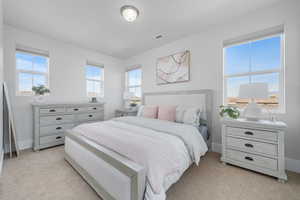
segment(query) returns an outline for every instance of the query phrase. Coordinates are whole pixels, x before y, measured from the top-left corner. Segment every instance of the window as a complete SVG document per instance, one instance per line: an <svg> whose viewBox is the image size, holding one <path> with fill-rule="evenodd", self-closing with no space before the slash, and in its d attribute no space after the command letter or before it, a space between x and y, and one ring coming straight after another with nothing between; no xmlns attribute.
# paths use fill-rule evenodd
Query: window
<svg viewBox="0 0 300 200"><path fill-rule="evenodd" d="M134 94L134 96L140 99L141 99L142 93L141 88L142 76L142 72L141 68L136 68L134 69L128 70L126 73L126 90Z"/></svg>
<svg viewBox="0 0 300 200"><path fill-rule="evenodd" d="M16 60L17 83L17 95L33 95L32 87L34 86L38 86L43 85L48 88L49 88L49 79L48 75L49 67L49 58L47 54L42 54L28 51L23 49L19 49L17 48L15 56Z"/></svg>
<svg viewBox="0 0 300 200"><path fill-rule="evenodd" d="M267 108L284 110L284 68L283 64L284 56L284 36L282 32L278 34L264 37L254 40L248 40L245 42L236 44L232 44L224 47L224 98L225 104L238 106L239 107L244 107L250 101L248 100L238 98L239 86L242 84L261 82L267 83L269 90L269 99L257 100L257 102Z"/></svg>
<svg viewBox="0 0 300 200"><path fill-rule="evenodd" d="M104 97L104 69L102 66L98 66L89 64L87 64L85 69L86 75L87 94L88 97Z"/></svg>

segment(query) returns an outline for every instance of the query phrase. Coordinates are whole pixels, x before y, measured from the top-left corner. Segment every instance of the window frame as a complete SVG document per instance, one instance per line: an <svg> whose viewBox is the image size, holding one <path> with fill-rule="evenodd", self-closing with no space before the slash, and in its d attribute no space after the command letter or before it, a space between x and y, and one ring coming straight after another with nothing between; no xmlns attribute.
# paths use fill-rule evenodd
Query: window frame
<svg viewBox="0 0 300 200"><path fill-rule="evenodd" d="M143 94L142 91L142 82L143 76L142 67L140 66L135 66L137 67L128 68L125 72L125 91L128 92L129 92L130 88L140 88L141 90L141 97L137 97L137 98L142 99ZM132 70L140 70L141 72L141 84L139 85L133 85L129 86L129 79L128 75L130 71L134 71Z"/></svg>
<svg viewBox="0 0 300 200"><path fill-rule="evenodd" d="M92 98L90 97L94 97L94 96L90 96L88 93L87 82L90 81L95 82L99 82L100 86L99 96L95 96L97 97L100 98L104 98L104 91L105 93L104 88L104 75L105 71L104 70L104 66L102 65L97 64L93 64L88 62L87 64L86 62L85 69L85 77L86 89L86 93L87 97ZM100 80L96 79L94 79L88 78L86 74L86 70L88 66L100 68L98 69L102 70L101 77L100 75ZM102 93L101 91L102 89Z"/></svg>
<svg viewBox="0 0 300 200"><path fill-rule="evenodd" d="M21 49L16 49L15 52L15 66L16 74L15 72L16 78L16 96L34 96L34 92L33 91L26 93L23 90L23 93L20 89L20 85L19 78L21 73L27 73L33 75L44 75L45 77L45 85L49 90L50 88L50 72L49 74L50 68L50 60L49 55L45 55L40 53L33 52ZM17 63L16 54L19 53L35 56L41 56L46 58L47 60L47 72L41 72L33 70L29 70L19 69L17 67ZM32 87L33 85L33 78L32 81ZM47 95L51 94L49 93L50 94L45 94Z"/></svg>
<svg viewBox="0 0 300 200"><path fill-rule="evenodd" d="M279 87L278 108L272 109L271 108L272 112L277 113L285 113L286 111L285 96L285 33L282 31L281 33L271 34L265 36L259 37L254 37L254 39L248 39L244 41L235 43L228 45L223 45L223 103L224 105L228 105L227 98L227 80L228 78L249 76L249 83L251 83L251 81L250 77L254 75L261 75L266 74L279 73ZM281 61L280 65L278 69L265 70L250 72L231 74L229 75L225 74L226 52L226 48L239 45L262 40L274 37L277 37L275 36L280 36L280 53Z"/></svg>

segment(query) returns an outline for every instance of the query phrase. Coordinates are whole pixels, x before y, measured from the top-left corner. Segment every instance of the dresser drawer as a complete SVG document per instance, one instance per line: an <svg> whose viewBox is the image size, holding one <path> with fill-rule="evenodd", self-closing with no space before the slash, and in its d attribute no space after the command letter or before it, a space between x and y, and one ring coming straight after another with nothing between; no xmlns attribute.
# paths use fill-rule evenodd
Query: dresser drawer
<svg viewBox="0 0 300 200"><path fill-rule="evenodd" d="M40 129L40 136L44 136L57 134L65 131L74 127L74 124L63 124L59 125L54 125L42 127Z"/></svg>
<svg viewBox="0 0 300 200"><path fill-rule="evenodd" d="M226 139L226 143L228 147L231 147L241 149L244 151L252 153L261 153L272 156L277 156L278 152L277 147L277 145L260 142L252 141L251 140L235 138L231 137L227 137Z"/></svg>
<svg viewBox="0 0 300 200"><path fill-rule="evenodd" d="M227 150L226 153L227 153L227 157L230 159L249 164L259 167L268 169L273 170L277 170L277 161L278 160L265 157L252 154L238 151L232 150Z"/></svg>
<svg viewBox="0 0 300 200"><path fill-rule="evenodd" d="M91 112L96 111L100 111L104 110L103 106L97 106L93 107L87 107L87 111Z"/></svg>
<svg viewBox="0 0 300 200"><path fill-rule="evenodd" d="M40 117L40 125L43 126L59 124L68 123L72 123L74 120L74 116L72 115L56 115L54 116L48 116Z"/></svg>
<svg viewBox="0 0 300 200"><path fill-rule="evenodd" d="M40 110L40 114L50 114L61 113L65 112L65 108L63 107L54 107L52 108L41 108Z"/></svg>
<svg viewBox="0 0 300 200"><path fill-rule="evenodd" d="M69 113L76 113L83 112L87 111L87 107L70 107L66 108L66 111Z"/></svg>
<svg viewBox="0 0 300 200"><path fill-rule="evenodd" d="M104 117L103 113L88 113L84 114L80 114L77 116L77 120L80 122L90 121L94 121L99 120L99 121L104 119Z"/></svg>
<svg viewBox="0 0 300 200"><path fill-rule="evenodd" d="M40 143L41 145L45 144L54 143L60 142L64 142L64 137L65 139L64 133L62 133L58 134L49 136L40 137Z"/></svg>
<svg viewBox="0 0 300 200"><path fill-rule="evenodd" d="M248 129L232 127L227 127L227 135L235 137L233 136L236 136L250 138L256 139L260 139L272 141L277 141L277 132L266 131L253 129Z"/></svg>

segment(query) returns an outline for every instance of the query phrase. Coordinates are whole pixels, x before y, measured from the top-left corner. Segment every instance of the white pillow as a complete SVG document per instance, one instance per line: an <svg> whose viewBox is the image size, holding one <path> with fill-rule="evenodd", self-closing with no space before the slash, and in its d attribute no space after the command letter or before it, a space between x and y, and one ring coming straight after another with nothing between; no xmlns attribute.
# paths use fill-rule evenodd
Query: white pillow
<svg viewBox="0 0 300 200"><path fill-rule="evenodd" d="M200 108L194 107L182 106L178 106L176 110L176 122L188 124L196 126L199 126L200 116Z"/></svg>

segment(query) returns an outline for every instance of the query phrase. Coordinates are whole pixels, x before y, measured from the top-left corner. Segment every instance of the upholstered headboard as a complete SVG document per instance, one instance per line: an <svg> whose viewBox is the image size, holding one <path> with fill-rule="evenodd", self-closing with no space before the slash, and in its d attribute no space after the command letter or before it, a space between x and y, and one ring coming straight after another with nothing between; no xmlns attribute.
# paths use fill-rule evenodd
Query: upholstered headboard
<svg viewBox="0 0 300 200"><path fill-rule="evenodd" d="M206 89L200 89L202 90L198 90L176 91L158 92L154 92L144 93L143 96L142 103L146 105L174 105L189 106L193 106L198 107L205 111L206 116L206 120L209 134L209 138L208 145L209 143L209 148L211 148L212 140L211 132L212 124L212 114L213 98L213 94L212 90Z"/></svg>

